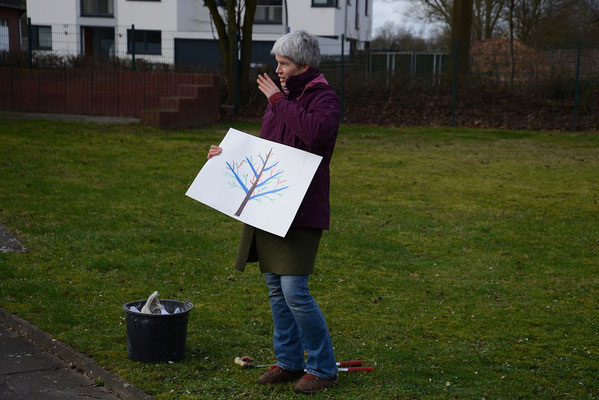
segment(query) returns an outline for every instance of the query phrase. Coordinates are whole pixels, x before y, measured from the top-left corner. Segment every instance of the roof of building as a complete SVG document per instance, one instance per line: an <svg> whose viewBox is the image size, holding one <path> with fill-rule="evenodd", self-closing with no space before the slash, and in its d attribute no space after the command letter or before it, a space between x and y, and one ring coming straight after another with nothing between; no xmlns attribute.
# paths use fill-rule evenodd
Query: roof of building
<svg viewBox="0 0 599 400"><path fill-rule="evenodd" d="M20 9L21 10L26 10L26 1L24 0L0 0L0 7L4 7Z"/></svg>

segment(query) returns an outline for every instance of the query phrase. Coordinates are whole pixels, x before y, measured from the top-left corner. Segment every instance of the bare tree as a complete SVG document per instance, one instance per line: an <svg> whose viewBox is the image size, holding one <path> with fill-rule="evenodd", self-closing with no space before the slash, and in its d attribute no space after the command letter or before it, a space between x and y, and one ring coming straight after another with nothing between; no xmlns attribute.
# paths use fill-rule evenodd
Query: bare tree
<svg viewBox="0 0 599 400"><path fill-rule="evenodd" d="M496 35L496 28L502 17L505 8L506 0L473 0L473 20L472 24L473 28L473 38L477 40L490 38ZM414 0L411 13L431 22L439 22L451 29L454 5L454 0Z"/></svg>
<svg viewBox="0 0 599 400"><path fill-rule="evenodd" d="M588 11L589 9L589 12L591 23L599 25L599 0L587 0L585 1Z"/></svg>
<svg viewBox="0 0 599 400"><path fill-rule="evenodd" d="M438 22L444 24L448 29L451 27L453 7L453 0L414 0L412 7L412 14L416 15L430 22Z"/></svg>
<svg viewBox="0 0 599 400"><path fill-rule="evenodd" d="M403 28L391 21L386 21L381 27L377 28L374 38L371 40L370 45L371 49L376 49L397 50L408 47L412 47L416 41L423 40L414 36L410 31Z"/></svg>
<svg viewBox="0 0 599 400"><path fill-rule="evenodd" d="M554 43L571 42L591 33L591 38L594 25L592 21L593 4L594 0L518 0L513 11L515 36L520 40L526 43L537 42L549 42Z"/></svg>
<svg viewBox="0 0 599 400"><path fill-rule="evenodd" d="M208 8L218 35L220 51L223 61L224 73L227 80L229 101L233 102L235 98L235 87L233 83L237 80L242 101L247 98L251 57L253 24L258 0L203 0ZM240 57L237 72L235 67L237 63L239 40L240 42L239 51Z"/></svg>
<svg viewBox="0 0 599 400"><path fill-rule="evenodd" d="M494 36L498 22L499 22L504 12L506 4L506 0L474 0L474 16L473 20L474 36L475 40L488 39Z"/></svg>
<svg viewBox="0 0 599 400"><path fill-rule="evenodd" d="M599 0L583 0L584 5L583 6L586 11L587 9L587 29L586 29L588 37L587 41L597 45L599 44Z"/></svg>
<svg viewBox="0 0 599 400"><path fill-rule="evenodd" d="M529 42L533 39L535 32L539 27L544 18L547 16L546 11L549 9L551 0L522 0L517 2L516 6L514 8L514 30L517 37L524 42Z"/></svg>
<svg viewBox="0 0 599 400"><path fill-rule="evenodd" d="M510 74L510 82L513 86L515 75L515 65L514 42L514 11L518 4L519 0L508 0L508 13L509 35L510 62L511 69Z"/></svg>
<svg viewBox="0 0 599 400"><path fill-rule="evenodd" d="M468 70L470 50L473 12L473 0L454 0L452 20L452 40L454 41L454 45L452 45L452 58L456 64L458 76L464 75Z"/></svg>
<svg viewBox="0 0 599 400"><path fill-rule="evenodd" d="M426 17L431 21L442 22L446 24L449 28L451 26L451 22L453 10L453 0L418 0L424 8Z"/></svg>
<svg viewBox="0 0 599 400"><path fill-rule="evenodd" d="M500 36L509 36L511 28L513 37L523 42L528 43L535 41L539 42L570 42L574 39L582 38L595 43L599 41L599 0L514 0L473 0L472 33L472 39L477 40ZM418 0L414 0L410 14L431 22L441 23L451 30L455 3L463 0Z"/></svg>

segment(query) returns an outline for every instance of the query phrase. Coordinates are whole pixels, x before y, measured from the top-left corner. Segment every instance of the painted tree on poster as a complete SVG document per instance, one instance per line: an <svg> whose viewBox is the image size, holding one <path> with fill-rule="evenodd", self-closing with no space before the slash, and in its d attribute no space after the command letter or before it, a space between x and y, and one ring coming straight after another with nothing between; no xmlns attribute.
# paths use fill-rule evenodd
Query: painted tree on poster
<svg viewBox="0 0 599 400"><path fill-rule="evenodd" d="M284 170L280 169L278 160L273 160L272 147L268 153L264 158L260 153L257 157L247 156L241 162L226 162L226 175L234 179L229 184L231 187L240 189L245 192L245 196L234 216L240 216L248 202L251 200L259 201L263 199L267 199L273 202L284 194L280 193L289 187L286 182L283 176Z"/></svg>

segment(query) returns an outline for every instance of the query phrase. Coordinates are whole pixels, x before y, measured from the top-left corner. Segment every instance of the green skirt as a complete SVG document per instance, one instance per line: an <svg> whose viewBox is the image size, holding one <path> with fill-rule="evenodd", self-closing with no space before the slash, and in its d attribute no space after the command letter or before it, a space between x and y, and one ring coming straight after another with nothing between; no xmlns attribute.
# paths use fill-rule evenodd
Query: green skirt
<svg viewBox="0 0 599 400"><path fill-rule="evenodd" d="M259 266L262 273L273 273L281 275L307 275L313 273L314 265L323 229L303 228L290 228L285 238L266 232L248 225L244 225L242 236L236 260L235 268L243 272L247 262L259 262Z"/></svg>

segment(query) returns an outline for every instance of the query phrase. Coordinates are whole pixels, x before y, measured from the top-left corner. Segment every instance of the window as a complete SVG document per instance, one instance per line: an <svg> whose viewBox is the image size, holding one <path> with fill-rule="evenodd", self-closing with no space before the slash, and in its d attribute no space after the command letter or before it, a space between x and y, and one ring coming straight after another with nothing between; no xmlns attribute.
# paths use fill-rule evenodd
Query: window
<svg viewBox="0 0 599 400"><path fill-rule="evenodd" d="M50 26L43 26L31 25L31 42L32 50L52 50L52 31Z"/></svg>
<svg viewBox="0 0 599 400"><path fill-rule="evenodd" d="M162 0L126 0L129 1L142 1L155 2L159 2Z"/></svg>
<svg viewBox="0 0 599 400"><path fill-rule="evenodd" d="M282 17L283 11L282 0L258 0L254 21L255 24L282 24Z"/></svg>
<svg viewBox="0 0 599 400"><path fill-rule="evenodd" d="M337 7L338 5L338 0L312 0L312 7Z"/></svg>
<svg viewBox="0 0 599 400"><path fill-rule="evenodd" d="M355 28L356 30L360 29L360 21L359 17L360 15L359 4L359 0L356 0L355 19Z"/></svg>
<svg viewBox="0 0 599 400"><path fill-rule="evenodd" d="M135 30L135 38L132 38L132 31L130 28L127 32L127 43L128 41L127 51L131 55L134 44L135 54L148 54L161 55L161 31L153 30Z"/></svg>
<svg viewBox="0 0 599 400"><path fill-rule="evenodd" d="M110 18L114 17L114 0L81 0L81 16L88 17L105 17Z"/></svg>
<svg viewBox="0 0 599 400"><path fill-rule="evenodd" d="M0 19L0 53L5 52L10 50L10 45L11 39L9 31L8 22L8 20L2 19Z"/></svg>
<svg viewBox="0 0 599 400"><path fill-rule="evenodd" d="M82 53L88 56L97 57L112 57L115 53L115 28L109 27L81 26L81 32L82 38L81 47Z"/></svg>
<svg viewBox="0 0 599 400"><path fill-rule="evenodd" d="M365 15L368 16L369 16L369 4L368 0L365 0Z"/></svg>

